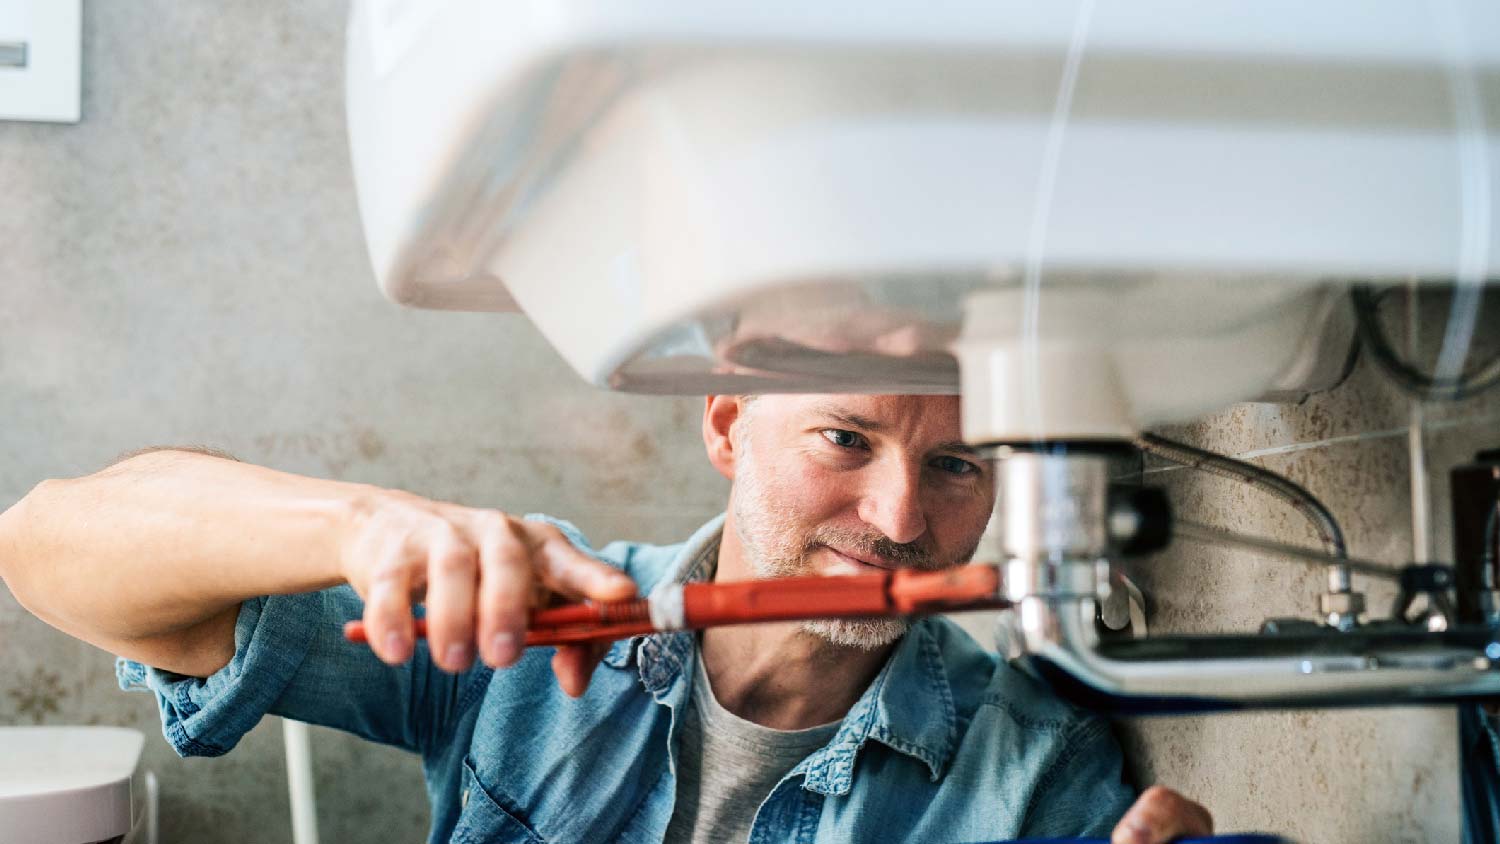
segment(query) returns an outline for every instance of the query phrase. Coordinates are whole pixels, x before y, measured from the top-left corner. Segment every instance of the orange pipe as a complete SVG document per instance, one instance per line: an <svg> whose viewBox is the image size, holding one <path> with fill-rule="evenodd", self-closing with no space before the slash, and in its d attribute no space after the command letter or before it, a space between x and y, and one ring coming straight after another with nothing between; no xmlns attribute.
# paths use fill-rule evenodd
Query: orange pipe
<svg viewBox="0 0 1500 844"><path fill-rule="evenodd" d="M884 615L891 609L887 591L891 576L887 572L835 577L798 577L718 583L690 583L683 587L683 603L687 626L694 628L732 624L823 618L867 617Z"/></svg>
<svg viewBox="0 0 1500 844"><path fill-rule="evenodd" d="M748 623L835 618L900 616L959 610L1002 608L1010 604L999 597L1001 580L997 567L989 565L969 565L931 572L905 570L836 577L794 577L721 583L690 583L683 586L683 618L688 629ZM539 609L531 614L525 641L527 647L559 644L608 641L657 632L650 620L650 603L646 598L615 602L586 602ZM350 621L344 625L344 637L353 643L368 641L362 621ZM427 635L426 619L414 619L417 638Z"/></svg>

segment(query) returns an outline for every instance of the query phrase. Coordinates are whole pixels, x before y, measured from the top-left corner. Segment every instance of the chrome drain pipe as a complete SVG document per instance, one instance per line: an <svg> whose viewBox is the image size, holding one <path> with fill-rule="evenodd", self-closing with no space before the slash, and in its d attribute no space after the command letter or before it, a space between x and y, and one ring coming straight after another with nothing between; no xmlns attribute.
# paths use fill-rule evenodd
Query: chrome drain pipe
<svg viewBox="0 0 1500 844"><path fill-rule="evenodd" d="M1173 712L1247 708L1437 703L1477 697L1500 697L1500 640L1493 626L1469 625L1434 632L1397 621L1377 622L1350 630L1316 626L1290 633L1102 639L1096 624L1098 603L1109 594L1108 446L1051 444L994 448L997 512L979 553L1004 562L1004 595L1015 604L1010 633L1034 666L1064 694L1090 706L1126 711Z"/></svg>

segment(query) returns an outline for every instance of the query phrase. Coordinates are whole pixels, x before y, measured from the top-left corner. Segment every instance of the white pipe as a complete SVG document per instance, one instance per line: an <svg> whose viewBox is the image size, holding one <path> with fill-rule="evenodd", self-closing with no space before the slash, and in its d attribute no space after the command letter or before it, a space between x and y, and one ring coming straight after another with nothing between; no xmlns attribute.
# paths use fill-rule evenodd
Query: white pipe
<svg viewBox="0 0 1500 844"><path fill-rule="evenodd" d="M123 838L123 844L158 844L158 824L159 782L153 771L145 770L139 780L140 789L136 789L137 781L131 780L131 826L129 831Z"/></svg>
<svg viewBox="0 0 1500 844"><path fill-rule="evenodd" d="M1413 563L1428 563L1431 557L1430 514L1426 456L1423 435L1423 408L1420 400L1412 399L1408 435L1408 447L1410 470L1410 489L1412 513L1412 551Z"/></svg>
<svg viewBox="0 0 1500 844"><path fill-rule="evenodd" d="M1430 506L1424 433L1424 407L1421 399L1414 398L1410 401L1407 439L1409 462L1409 478L1411 505L1413 563L1426 563L1430 561L1432 546L1430 536ZM1407 329L1408 351L1412 360L1418 359L1419 343L1419 309L1417 285L1414 281L1407 287Z"/></svg>
<svg viewBox="0 0 1500 844"><path fill-rule="evenodd" d="M294 844L319 844L316 814L316 801L312 769L309 731L305 723L289 719L282 719L289 792L293 839Z"/></svg>
<svg viewBox="0 0 1500 844"><path fill-rule="evenodd" d="M145 825L146 844L159 844L158 810L159 802L159 784L154 772L146 771L145 778L146 806Z"/></svg>

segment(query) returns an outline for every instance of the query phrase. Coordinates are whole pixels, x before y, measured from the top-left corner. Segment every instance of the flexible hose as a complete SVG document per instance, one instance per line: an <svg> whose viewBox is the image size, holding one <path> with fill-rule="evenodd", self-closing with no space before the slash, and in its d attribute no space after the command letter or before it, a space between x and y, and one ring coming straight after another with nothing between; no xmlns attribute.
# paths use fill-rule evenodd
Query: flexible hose
<svg viewBox="0 0 1500 844"><path fill-rule="evenodd" d="M1343 532L1332 514L1321 502L1303 487L1287 478L1247 462L1198 448L1153 434L1142 434L1136 441L1137 447L1143 451L1176 464L1246 483L1284 501L1308 519L1328 555L1342 559L1348 556Z"/></svg>
<svg viewBox="0 0 1500 844"><path fill-rule="evenodd" d="M1354 286L1350 292L1355 314L1359 337L1377 363L1406 392L1422 400L1459 400L1481 392L1500 383L1500 353L1476 367L1453 377L1434 377L1415 368L1396 353L1379 321L1378 310L1379 294L1367 286Z"/></svg>

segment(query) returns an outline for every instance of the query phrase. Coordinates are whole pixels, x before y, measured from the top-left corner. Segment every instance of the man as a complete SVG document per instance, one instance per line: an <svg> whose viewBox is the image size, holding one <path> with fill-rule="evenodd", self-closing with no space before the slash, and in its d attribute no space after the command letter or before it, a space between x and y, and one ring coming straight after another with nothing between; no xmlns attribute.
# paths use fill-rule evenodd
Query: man
<svg viewBox="0 0 1500 844"><path fill-rule="evenodd" d="M625 599L667 578L720 580L959 565L973 554L994 502L990 470L959 440L958 399L951 397L715 396L707 400L702 430L711 463L733 482L728 511L678 547L616 543L594 552L565 524L436 502L392 490L300 477L201 454L161 450L132 457L87 478L43 483L0 517L0 572L23 606L62 630L120 655L121 683L157 692L167 738L184 756L224 754L267 712L346 730L422 753L433 807L432 841L989 841L1014 837L1113 833L1114 842L1158 842L1212 831L1208 812L1168 789L1151 788L1134 805L1120 779L1120 751L1103 723L1072 709L941 619L749 625L558 649L550 651L520 649L527 609L555 595L602 600ZM341 624L362 615L374 653L342 641ZM425 604L428 645L415 646L413 601Z"/></svg>

